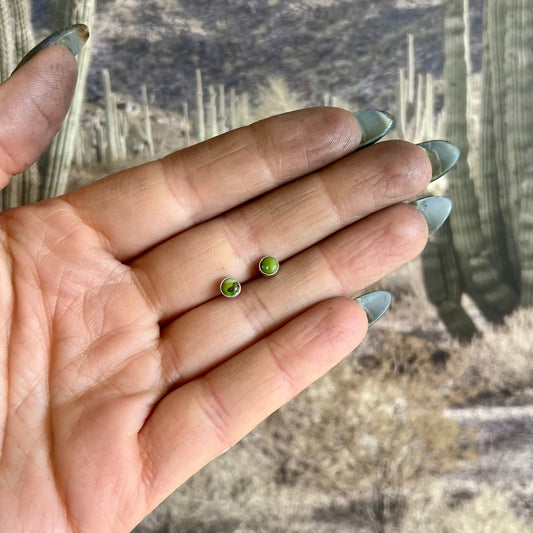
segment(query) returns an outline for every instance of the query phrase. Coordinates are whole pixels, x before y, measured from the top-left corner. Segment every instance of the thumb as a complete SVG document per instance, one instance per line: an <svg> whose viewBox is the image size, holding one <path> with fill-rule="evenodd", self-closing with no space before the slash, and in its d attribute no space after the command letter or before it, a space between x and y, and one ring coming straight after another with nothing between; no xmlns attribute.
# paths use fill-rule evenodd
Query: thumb
<svg viewBox="0 0 533 533"><path fill-rule="evenodd" d="M74 55L89 37L85 26L77 26L53 36L44 41L27 55L10 78L0 85L0 189L6 186L12 176L22 172L37 160L51 142L59 129L71 103L77 80L77 64ZM60 38L69 31L68 40ZM72 46L72 40L80 46Z"/></svg>

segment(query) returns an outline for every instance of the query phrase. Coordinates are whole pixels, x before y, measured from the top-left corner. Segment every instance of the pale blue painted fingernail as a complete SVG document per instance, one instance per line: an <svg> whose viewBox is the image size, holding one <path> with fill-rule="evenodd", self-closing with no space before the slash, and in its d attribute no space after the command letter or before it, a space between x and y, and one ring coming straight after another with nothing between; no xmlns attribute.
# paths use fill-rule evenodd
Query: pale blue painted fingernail
<svg viewBox="0 0 533 533"><path fill-rule="evenodd" d="M61 45L65 47L75 56L78 54L83 46L87 41L89 37L89 28L84 24L76 24L64 30L55 33L46 38L25 55L13 72L15 72L41 51L46 48L53 45Z"/></svg>
<svg viewBox="0 0 533 533"><path fill-rule="evenodd" d="M373 110L365 110L354 114L360 124L362 135L359 147L359 149L366 147L375 143L387 134L391 130L394 125L394 117L385 111Z"/></svg>
<svg viewBox="0 0 533 533"><path fill-rule="evenodd" d="M447 141L438 140L424 142L419 144L425 151L431 163L432 169L432 182L443 176L455 166L461 154L461 153L458 147Z"/></svg>
<svg viewBox="0 0 533 533"><path fill-rule="evenodd" d="M369 327L376 323L385 313L390 307L392 300L392 295L387 291L374 291L361 296L354 300L362 306L367 316L368 322L368 327Z"/></svg>
<svg viewBox="0 0 533 533"><path fill-rule="evenodd" d="M415 206L418 211L425 217L428 227L429 235L433 235L443 224L450 214L452 207L452 202L449 198L443 197L437 197L432 196L419 199L410 203Z"/></svg>

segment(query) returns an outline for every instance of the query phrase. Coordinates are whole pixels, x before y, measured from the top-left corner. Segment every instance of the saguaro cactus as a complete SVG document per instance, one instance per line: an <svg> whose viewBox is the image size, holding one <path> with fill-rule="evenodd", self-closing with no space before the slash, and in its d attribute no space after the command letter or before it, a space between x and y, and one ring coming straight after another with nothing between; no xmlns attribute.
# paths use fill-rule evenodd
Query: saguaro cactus
<svg viewBox="0 0 533 533"><path fill-rule="evenodd" d="M449 193L455 205L445 235L431 245L424 257L424 270L428 295L437 306L452 333L467 339L469 334L457 330L458 316L463 314L455 285L451 288L450 279L458 280L461 293L469 293L488 320L499 322L519 304L533 305L533 102L530 95L533 82L533 14L527 0L512 0L505 3L494 0L486 0L484 7L484 45L479 187L477 191L471 178L466 156L469 148L466 106L468 72L466 15L468 8L466 0L448 0L446 8L445 93L446 137L463 149L463 159L449 176ZM443 309L452 298L455 303L451 316L444 317ZM435 253L441 258L440 275L435 272ZM444 268L443 257L454 258L453 267Z"/></svg>
<svg viewBox="0 0 533 533"><path fill-rule="evenodd" d="M196 88L197 86L196 95L196 118L197 128L196 134L199 142L206 140L206 130L204 110L204 101L203 86L201 70L196 68Z"/></svg>
<svg viewBox="0 0 533 533"><path fill-rule="evenodd" d="M505 35L505 97L506 151L509 171L507 175L510 179L509 211L512 215L514 236L519 252L521 304L529 306L533 306L533 100L532 96L533 84L533 10L530 0L509 0L507 4Z"/></svg>
<svg viewBox="0 0 533 533"><path fill-rule="evenodd" d="M2 81L8 78L18 62L34 44L34 38L31 23L31 6L28 0L22 0L15 2L7 0L0 0L0 77ZM1 193L1 207L5 209L37 199L38 194L39 176L37 166L33 165L20 176L15 176L9 185Z"/></svg>
<svg viewBox="0 0 533 533"><path fill-rule="evenodd" d="M512 286L517 287L520 274L518 252L514 238L512 218L509 199L510 192L506 148L505 105L505 24L507 3L487 1L483 19L482 109L481 114L479 172L483 178L480 182L480 215L484 233L487 237L490 253L497 267L505 279L509 280Z"/></svg>
<svg viewBox="0 0 533 533"><path fill-rule="evenodd" d="M31 24L31 5L25 1L16 1L11 3L11 7L15 25L15 44L18 56L22 56L33 47L34 41L34 36Z"/></svg>
<svg viewBox="0 0 533 533"><path fill-rule="evenodd" d="M112 91L109 70L103 69L102 76L104 93L105 111L106 120L105 125L107 144L107 151L106 160L112 164L125 159L125 139L123 139L123 132L117 108L116 97Z"/></svg>
<svg viewBox="0 0 533 533"><path fill-rule="evenodd" d="M11 0L0 0L0 81L3 81L7 79L11 73L16 63L15 38L14 22L10 8Z"/></svg>
<svg viewBox="0 0 533 533"><path fill-rule="evenodd" d="M408 141L418 143L434 138L437 133L437 126L438 122L435 117L434 106L435 108L433 78L430 74L421 75L415 73L414 38L412 34L408 34L408 52L407 75L404 68L398 68L398 85L396 109L397 123L396 131L399 137ZM324 105L330 105L331 99L328 94L328 102Z"/></svg>
<svg viewBox="0 0 533 533"><path fill-rule="evenodd" d="M145 128L144 132L143 139L146 143L148 147L149 157L152 160L155 156L155 150L152 130L150 114L150 109L148 97L147 89L146 85L142 85L141 89L143 106L144 124Z"/></svg>

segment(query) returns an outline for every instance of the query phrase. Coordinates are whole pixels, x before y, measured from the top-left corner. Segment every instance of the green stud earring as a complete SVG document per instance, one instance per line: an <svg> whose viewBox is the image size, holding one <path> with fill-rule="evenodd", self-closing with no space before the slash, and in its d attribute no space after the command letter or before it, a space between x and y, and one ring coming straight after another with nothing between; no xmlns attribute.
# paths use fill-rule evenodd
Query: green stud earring
<svg viewBox="0 0 533 533"><path fill-rule="evenodd" d="M225 278L220 284L220 291L222 295L226 297L231 298L235 297L239 295L241 291L241 285L238 281L233 278Z"/></svg>
<svg viewBox="0 0 533 533"><path fill-rule="evenodd" d="M276 274L279 270L279 262L274 258L270 256L265 256L260 260L259 265L259 270L263 276L272 276Z"/></svg>

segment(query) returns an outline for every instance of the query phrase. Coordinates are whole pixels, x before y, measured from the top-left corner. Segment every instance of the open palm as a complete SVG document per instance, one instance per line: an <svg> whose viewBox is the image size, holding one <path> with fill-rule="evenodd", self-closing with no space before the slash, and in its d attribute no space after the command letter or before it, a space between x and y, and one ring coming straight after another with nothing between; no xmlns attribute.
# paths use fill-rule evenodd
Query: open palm
<svg viewBox="0 0 533 533"><path fill-rule="evenodd" d="M259 422L332 367L360 343L368 324L363 309L349 297L421 252L428 234L424 218L411 206L398 203L422 191L430 178L430 164L421 148L402 142L386 142L356 152L360 137L360 126L351 113L331 108L318 108L282 115L230 133L137 168L127 170L62 197L0 214L0 510L4 531L127 532L181 483L249 432ZM67 51L58 46L45 50L0 87L0 184L38 157L59 126L72 92L77 65ZM241 280L244 289L238 299L223 298L219 292L219 281L228 275ZM282 262L277 277L259 278L256 265L263 255L272 255Z"/></svg>

